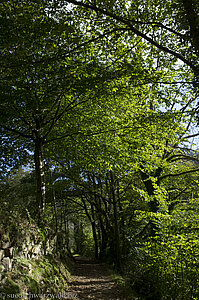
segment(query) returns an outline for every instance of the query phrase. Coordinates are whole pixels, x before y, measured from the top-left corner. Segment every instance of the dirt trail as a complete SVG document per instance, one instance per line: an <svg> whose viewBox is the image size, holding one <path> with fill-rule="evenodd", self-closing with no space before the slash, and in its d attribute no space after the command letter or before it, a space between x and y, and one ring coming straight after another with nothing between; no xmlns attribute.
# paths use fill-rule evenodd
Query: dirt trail
<svg viewBox="0 0 199 300"><path fill-rule="evenodd" d="M93 261L89 260L85 258L78 257L76 260L76 264L73 272L70 279L69 284L70 286L68 291L71 296L71 299L82 300L90 299L103 300L123 300L127 299L122 295L120 288L117 285L111 278L106 269L105 265L101 263L97 263Z"/></svg>

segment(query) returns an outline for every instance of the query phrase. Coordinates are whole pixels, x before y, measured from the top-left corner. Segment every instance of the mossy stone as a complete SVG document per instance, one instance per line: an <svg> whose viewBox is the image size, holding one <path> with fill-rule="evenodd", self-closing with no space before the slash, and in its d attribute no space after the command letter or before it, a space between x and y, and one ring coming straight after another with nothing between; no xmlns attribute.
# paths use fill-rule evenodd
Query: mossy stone
<svg viewBox="0 0 199 300"><path fill-rule="evenodd" d="M7 279L3 287L1 289L0 287L0 292L7 294L19 294L20 292L20 287L11 279Z"/></svg>
<svg viewBox="0 0 199 300"><path fill-rule="evenodd" d="M39 284L35 279L31 278L29 278L30 282L30 284L29 282L30 292L35 294L40 295L40 289Z"/></svg>

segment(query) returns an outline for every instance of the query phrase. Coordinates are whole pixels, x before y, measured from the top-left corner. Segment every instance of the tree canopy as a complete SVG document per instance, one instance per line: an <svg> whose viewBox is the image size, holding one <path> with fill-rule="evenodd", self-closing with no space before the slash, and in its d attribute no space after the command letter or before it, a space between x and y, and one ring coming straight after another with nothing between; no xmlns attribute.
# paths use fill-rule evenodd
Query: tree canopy
<svg viewBox="0 0 199 300"><path fill-rule="evenodd" d="M199 52L198 31L199 27L198 4L197 0L161 1L93 1L59 0L21 1L10 0L0 3L1 33L0 62L1 82L0 122L1 150L0 168L1 174L1 205L3 210L12 207L12 213L26 211L42 230L47 224L55 231L58 249L60 234L64 235L65 246L70 250L88 254L107 261L129 277L133 288L145 297L147 293L154 299L180 299L185 289L189 299L197 299L197 270L198 258L194 255L198 250L197 232L198 212L198 148L197 144L198 130L198 56Z"/></svg>

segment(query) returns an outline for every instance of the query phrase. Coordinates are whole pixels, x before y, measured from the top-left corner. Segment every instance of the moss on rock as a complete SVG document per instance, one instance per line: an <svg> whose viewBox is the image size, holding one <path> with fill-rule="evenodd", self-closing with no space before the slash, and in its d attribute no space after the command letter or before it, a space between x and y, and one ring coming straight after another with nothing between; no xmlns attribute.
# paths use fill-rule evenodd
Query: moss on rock
<svg viewBox="0 0 199 300"><path fill-rule="evenodd" d="M3 294L16 294L20 293L25 294L29 293L38 295L48 293L56 293L58 289L62 293L67 292L69 275L70 275L68 268L59 258L55 258L51 255L47 255L49 256L44 256L37 259L30 259L20 257L15 260L15 264L14 268L11 272L5 273L5 277L4 281L5 283L0 290Z"/></svg>
<svg viewBox="0 0 199 300"><path fill-rule="evenodd" d="M0 288L0 292L4 294L14 295L15 294L19 294L21 290L19 285L10 278L7 278Z"/></svg>

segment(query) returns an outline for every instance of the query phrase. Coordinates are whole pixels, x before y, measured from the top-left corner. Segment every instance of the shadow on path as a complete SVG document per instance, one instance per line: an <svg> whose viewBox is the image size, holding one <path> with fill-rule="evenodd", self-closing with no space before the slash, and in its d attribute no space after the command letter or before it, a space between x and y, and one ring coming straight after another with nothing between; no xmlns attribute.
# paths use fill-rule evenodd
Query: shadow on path
<svg viewBox="0 0 199 300"><path fill-rule="evenodd" d="M81 257L76 257L76 265L73 272L72 271L71 277L69 283L69 293L71 293L71 299L82 300L90 299L105 300L124 300L126 299L122 294L120 289L114 281L113 281L108 273L104 264L89 260L89 259Z"/></svg>

